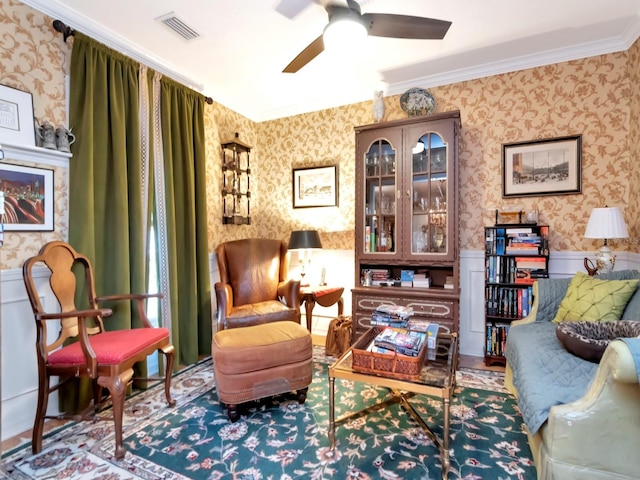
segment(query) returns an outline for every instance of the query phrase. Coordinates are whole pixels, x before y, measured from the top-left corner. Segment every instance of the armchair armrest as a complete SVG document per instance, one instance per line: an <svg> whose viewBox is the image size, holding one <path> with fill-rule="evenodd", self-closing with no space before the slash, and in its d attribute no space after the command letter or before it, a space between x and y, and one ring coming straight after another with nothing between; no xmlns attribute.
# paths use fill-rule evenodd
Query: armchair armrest
<svg viewBox="0 0 640 480"><path fill-rule="evenodd" d="M67 318L73 318L77 317L79 318L94 317L98 316L107 317L112 315L112 310L107 308L102 308L98 309L76 310L64 312L52 313L36 313L36 320L59 320Z"/></svg>
<svg viewBox="0 0 640 480"><path fill-rule="evenodd" d="M217 331L222 331L225 327L226 318L230 313L233 306L233 294L231 285L227 284L228 283L216 282L214 286L216 297L217 307L216 311L217 311L216 315Z"/></svg>
<svg viewBox="0 0 640 480"><path fill-rule="evenodd" d="M150 298L163 298L165 294L159 293L139 293L135 294L126 294L110 295L95 298L96 303L114 301L123 301L123 300L135 302L138 315L144 328L154 328L149 321L146 312L145 301Z"/></svg>
<svg viewBox="0 0 640 480"><path fill-rule="evenodd" d="M301 301L300 290L300 280L295 280L291 279L283 282L280 282L278 286L277 293L279 298L284 298L285 302L288 307L297 309L299 311Z"/></svg>
<svg viewBox="0 0 640 480"><path fill-rule="evenodd" d="M628 460L637 457L637 447L640 443L640 429L636 428L640 421L640 389L638 374L631 350L624 341L616 340L610 343L606 350L593 380L584 396L575 402L551 407L548 423L543 434L548 455L547 461L562 464L580 465L592 470L615 472L623 478L634 478L637 474L637 463ZM542 465L543 473L548 466Z"/></svg>
<svg viewBox="0 0 640 480"><path fill-rule="evenodd" d="M149 298L163 298L165 294L161 293L140 293L136 294L128 294L110 295L97 297L95 300L98 302L103 301L108 301L131 300L145 300Z"/></svg>

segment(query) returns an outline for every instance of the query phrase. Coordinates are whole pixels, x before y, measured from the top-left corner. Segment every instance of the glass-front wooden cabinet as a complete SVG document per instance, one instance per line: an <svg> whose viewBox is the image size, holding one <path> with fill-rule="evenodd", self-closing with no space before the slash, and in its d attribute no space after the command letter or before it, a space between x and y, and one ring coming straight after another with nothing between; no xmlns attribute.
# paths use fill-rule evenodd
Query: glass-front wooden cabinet
<svg viewBox="0 0 640 480"><path fill-rule="evenodd" d="M458 266L458 203L457 194L458 172L458 134L460 126L460 116L458 111L356 127L356 280L356 286L353 292L354 339L368 328L371 311L381 303L409 304L413 302L414 311L454 331L458 330L459 277Z"/></svg>

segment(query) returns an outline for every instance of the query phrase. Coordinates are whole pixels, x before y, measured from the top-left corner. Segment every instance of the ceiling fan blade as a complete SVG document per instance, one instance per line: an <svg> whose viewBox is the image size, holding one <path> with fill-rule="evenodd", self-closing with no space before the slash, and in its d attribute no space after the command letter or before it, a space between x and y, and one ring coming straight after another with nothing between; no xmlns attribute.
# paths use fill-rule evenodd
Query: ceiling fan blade
<svg viewBox="0 0 640 480"><path fill-rule="evenodd" d="M280 0L278 4L275 8L276 11L289 19L293 19L309 6L312 2L312 0Z"/></svg>
<svg viewBox="0 0 640 480"><path fill-rule="evenodd" d="M283 71L283 73L295 73L320 54L324 49L324 44L322 36L321 34L299 54L294 59Z"/></svg>
<svg viewBox="0 0 640 480"><path fill-rule="evenodd" d="M442 39L446 34L452 22L421 17L403 15L372 13L366 13L361 16L371 36L394 38L415 39Z"/></svg>

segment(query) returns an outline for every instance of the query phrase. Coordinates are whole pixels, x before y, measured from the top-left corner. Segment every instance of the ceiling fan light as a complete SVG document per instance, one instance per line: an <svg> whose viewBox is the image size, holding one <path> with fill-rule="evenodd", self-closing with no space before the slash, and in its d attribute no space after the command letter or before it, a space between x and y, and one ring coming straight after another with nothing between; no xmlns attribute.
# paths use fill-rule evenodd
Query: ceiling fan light
<svg viewBox="0 0 640 480"><path fill-rule="evenodd" d="M325 28L323 34L323 42L327 50L335 50L363 42L368 35L367 27L357 18L347 16L338 18L332 19Z"/></svg>

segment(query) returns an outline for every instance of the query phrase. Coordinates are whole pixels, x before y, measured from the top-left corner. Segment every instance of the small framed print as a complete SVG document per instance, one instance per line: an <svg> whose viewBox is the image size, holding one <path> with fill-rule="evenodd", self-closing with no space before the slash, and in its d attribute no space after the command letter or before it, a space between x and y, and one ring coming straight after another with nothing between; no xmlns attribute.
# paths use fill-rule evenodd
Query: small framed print
<svg viewBox="0 0 640 480"><path fill-rule="evenodd" d="M31 93L22 91L5 85L0 85L0 144L4 143L14 145L18 145L35 146L35 127L33 109L33 101Z"/></svg>
<svg viewBox="0 0 640 480"><path fill-rule="evenodd" d="M581 135L508 144L504 144L502 149L503 169L503 197L516 197L573 194L581 193Z"/></svg>
<svg viewBox="0 0 640 480"><path fill-rule="evenodd" d="M4 163L0 163L0 184L4 190L5 213L3 217L4 231L54 231L53 213L54 193L53 181L54 175L53 170L29 167Z"/></svg>
<svg viewBox="0 0 640 480"><path fill-rule="evenodd" d="M298 169L293 169L293 208L323 207L334 206L338 206L338 165L330 165L332 166L302 168Z"/></svg>

